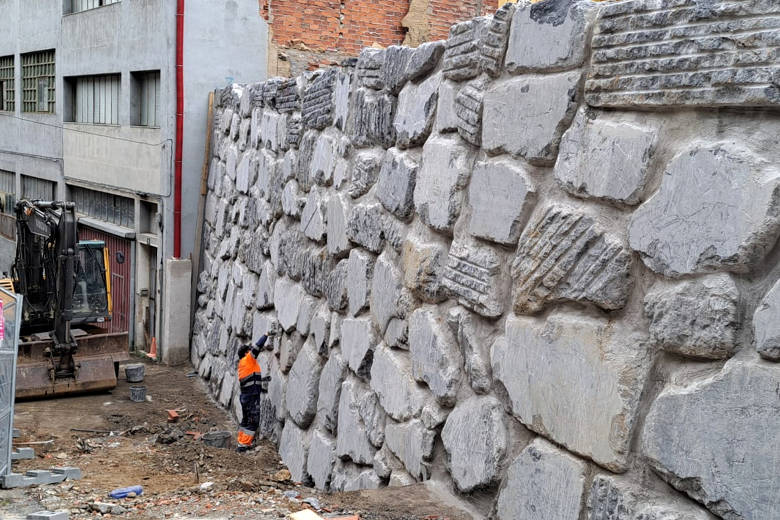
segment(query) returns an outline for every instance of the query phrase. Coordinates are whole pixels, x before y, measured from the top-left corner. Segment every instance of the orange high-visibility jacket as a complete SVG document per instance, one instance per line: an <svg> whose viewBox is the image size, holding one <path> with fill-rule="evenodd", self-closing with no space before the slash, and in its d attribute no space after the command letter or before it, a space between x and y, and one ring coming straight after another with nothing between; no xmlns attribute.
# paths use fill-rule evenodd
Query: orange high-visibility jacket
<svg viewBox="0 0 780 520"><path fill-rule="evenodd" d="M261 383L261 369L251 350L239 361L238 370L238 375L240 386L242 392L259 392Z"/></svg>

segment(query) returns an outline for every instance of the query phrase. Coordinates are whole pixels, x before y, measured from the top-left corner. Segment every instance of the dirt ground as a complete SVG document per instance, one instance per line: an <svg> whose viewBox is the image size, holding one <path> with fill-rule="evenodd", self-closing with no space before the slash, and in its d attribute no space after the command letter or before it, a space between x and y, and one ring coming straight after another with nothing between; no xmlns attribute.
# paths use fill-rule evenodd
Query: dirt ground
<svg viewBox="0 0 780 520"><path fill-rule="evenodd" d="M147 363L144 383L150 401L139 403L129 401L129 387L122 369L118 386L110 393L17 403L13 425L22 432L14 445L35 447L36 459L14 462L14 472L71 465L82 469L82 480L15 490L0 490L0 518L13 520L43 509L68 511L72 520L102 517L145 519L191 518L228 519L276 519L311 506L324 517L357 514L364 520L468 520L471 516L444 504L424 485L375 491L328 495L292 482L273 445L262 440L252 452L238 455L234 450L207 446L196 436L206 432L223 430L235 432L235 423L208 395L204 384L185 367L173 368ZM141 484L143 495L116 501L107 495L112 489ZM180 418L174 423L169 423L167 410L176 410Z"/></svg>

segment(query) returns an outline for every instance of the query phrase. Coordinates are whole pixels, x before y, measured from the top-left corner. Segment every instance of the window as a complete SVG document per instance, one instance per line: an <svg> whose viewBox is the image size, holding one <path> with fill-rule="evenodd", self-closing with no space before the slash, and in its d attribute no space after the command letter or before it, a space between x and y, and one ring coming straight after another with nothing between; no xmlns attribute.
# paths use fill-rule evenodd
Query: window
<svg viewBox="0 0 780 520"><path fill-rule="evenodd" d="M134 83L137 89L137 106L138 114L134 119L133 123L140 126L156 127L160 126L160 71L150 71L148 72L139 72L133 73Z"/></svg>
<svg viewBox="0 0 780 520"><path fill-rule="evenodd" d="M0 111L15 111L15 104L14 61L14 56L0 57Z"/></svg>
<svg viewBox="0 0 780 520"><path fill-rule="evenodd" d="M121 0L66 0L65 7L65 14L80 12L116 3L117 3Z"/></svg>
<svg viewBox="0 0 780 520"><path fill-rule="evenodd" d="M22 108L23 112L55 113L55 50L42 51L21 55L22 65Z"/></svg>
<svg viewBox="0 0 780 520"><path fill-rule="evenodd" d="M21 178L22 198L29 200L43 200L50 201L55 199L55 189L56 185L54 182L26 175L22 175Z"/></svg>
<svg viewBox="0 0 780 520"><path fill-rule="evenodd" d="M119 74L81 77L74 78L75 84L74 121L80 123L115 125L119 124L119 108L120 86L121 79Z"/></svg>
<svg viewBox="0 0 780 520"><path fill-rule="evenodd" d="M15 195L16 191L15 182L16 177L14 172L3 170L0 169L0 212L9 215L15 215L15 204L16 200Z"/></svg>
<svg viewBox="0 0 780 520"><path fill-rule="evenodd" d="M83 215L128 228L134 228L135 220L135 208L134 199L113 194L70 185L70 198L76 205L77 212Z"/></svg>

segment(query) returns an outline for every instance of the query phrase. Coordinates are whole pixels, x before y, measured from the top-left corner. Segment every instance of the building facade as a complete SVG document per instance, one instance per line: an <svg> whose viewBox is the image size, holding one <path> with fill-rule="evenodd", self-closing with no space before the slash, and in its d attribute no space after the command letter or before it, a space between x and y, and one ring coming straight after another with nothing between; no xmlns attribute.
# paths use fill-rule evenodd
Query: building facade
<svg viewBox="0 0 780 520"><path fill-rule="evenodd" d="M177 103L177 2L167 0L0 0L0 203L6 224L13 212L13 201L20 198L75 200L80 216L80 238L105 239L110 251L115 314L110 327L115 331L129 331L132 346L146 349L155 337L164 353L164 324L177 318L178 306L167 309L161 305L167 290L180 292L166 276L166 261L174 257L174 216ZM194 248L206 130L209 91L229 83L267 76L267 27L254 1L222 0L187 0L184 4L184 31L181 45L183 61L183 102L180 258L189 258ZM190 284L183 276L177 275L178 282Z"/></svg>

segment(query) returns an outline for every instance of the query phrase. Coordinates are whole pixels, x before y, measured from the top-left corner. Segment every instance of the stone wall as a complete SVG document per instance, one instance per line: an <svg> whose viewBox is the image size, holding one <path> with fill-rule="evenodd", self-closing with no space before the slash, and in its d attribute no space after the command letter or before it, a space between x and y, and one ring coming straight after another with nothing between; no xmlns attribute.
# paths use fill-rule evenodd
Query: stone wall
<svg viewBox="0 0 780 520"><path fill-rule="evenodd" d="M331 68L293 79L232 87L221 93L206 209L205 249L191 359L220 402L240 416L235 369L237 347L271 329L280 333L259 360L272 381L262 404L261 434L275 441L294 478L330 491L402 485L428 479L443 481L487 515L506 520L621 520L780 519L780 283L780 168L780 59L780 6L773 0L636 0L612 3L550 0L503 6L494 16L453 25L449 39L416 48L364 49L354 68Z"/></svg>

